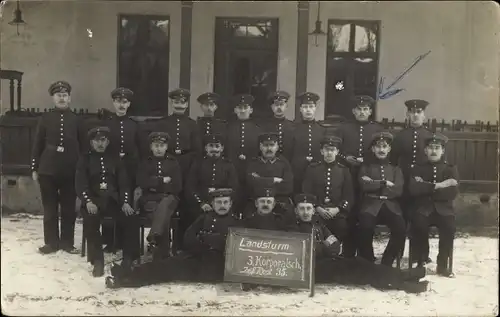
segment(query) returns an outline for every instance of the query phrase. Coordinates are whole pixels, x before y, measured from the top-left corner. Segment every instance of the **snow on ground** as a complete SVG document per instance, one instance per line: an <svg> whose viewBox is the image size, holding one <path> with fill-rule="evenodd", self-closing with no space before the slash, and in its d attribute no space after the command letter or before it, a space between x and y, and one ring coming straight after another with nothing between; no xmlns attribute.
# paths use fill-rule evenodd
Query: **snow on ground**
<svg viewBox="0 0 500 317"><path fill-rule="evenodd" d="M90 265L78 255L69 255L61 251L44 257L36 251L43 242L42 221L39 217L26 216L13 218L2 218L1 243L1 283L2 313L10 315L229 315L287 315L316 316L320 315L401 316L405 315L434 316L440 315L485 316L498 314L498 239L476 237L462 237L456 239L454 269L457 277L452 279L435 276L435 264L428 265L430 290L423 294L409 294L399 291L382 292L369 287L361 288L327 285L317 285L315 297L310 298L306 290L289 290L279 291L263 288L253 293L243 293L238 285L226 283L219 285L185 284L165 284L133 289L106 290L103 278L93 278L90 274ZM81 224L77 224L76 235L76 246L80 248L81 234ZM431 239L432 257L435 262L437 239ZM380 254L386 241L376 242L376 253ZM107 263L118 255L107 255Z"/></svg>

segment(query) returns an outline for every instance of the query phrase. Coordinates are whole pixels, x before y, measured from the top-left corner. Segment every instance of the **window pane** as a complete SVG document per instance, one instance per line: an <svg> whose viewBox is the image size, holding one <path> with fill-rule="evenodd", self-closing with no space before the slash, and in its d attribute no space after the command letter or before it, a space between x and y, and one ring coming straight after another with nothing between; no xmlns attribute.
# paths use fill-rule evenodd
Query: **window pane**
<svg viewBox="0 0 500 317"><path fill-rule="evenodd" d="M369 58L356 58L353 63L354 77L354 89L353 93L356 95L368 95L375 98L376 94L377 80L377 64L375 59Z"/></svg>
<svg viewBox="0 0 500 317"><path fill-rule="evenodd" d="M355 25L355 41L354 46L356 52L375 52L377 44L377 25L364 26L360 25Z"/></svg>
<svg viewBox="0 0 500 317"><path fill-rule="evenodd" d="M337 115L345 116L348 108L352 88L350 84L349 73L349 65L350 63L349 58L339 57L329 58L327 65L327 80L325 114L326 116Z"/></svg>
<svg viewBox="0 0 500 317"><path fill-rule="evenodd" d="M334 52L349 52L350 28L350 24L346 23L347 24L330 24L328 32L328 48Z"/></svg>

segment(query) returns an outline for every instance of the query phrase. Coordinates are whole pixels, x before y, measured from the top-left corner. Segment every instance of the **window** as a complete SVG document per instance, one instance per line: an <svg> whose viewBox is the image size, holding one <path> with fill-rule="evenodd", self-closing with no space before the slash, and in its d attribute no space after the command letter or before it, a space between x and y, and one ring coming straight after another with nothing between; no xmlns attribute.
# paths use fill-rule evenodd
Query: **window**
<svg viewBox="0 0 500 317"><path fill-rule="evenodd" d="M348 119L352 118L352 114L350 106L350 101L354 95L368 95L376 99L377 87L379 52L379 21L328 20L327 46L325 108L325 118L329 119L341 117Z"/></svg>
<svg viewBox="0 0 500 317"><path fill-rule="evenodd" d="M131 15L120 15L119 19L118 46L118 85L129 88L135 93L129 111L130 115L154 115L167 113L169 84L168 80L169 72L169 36L170 28L168 16Z"/></svg>

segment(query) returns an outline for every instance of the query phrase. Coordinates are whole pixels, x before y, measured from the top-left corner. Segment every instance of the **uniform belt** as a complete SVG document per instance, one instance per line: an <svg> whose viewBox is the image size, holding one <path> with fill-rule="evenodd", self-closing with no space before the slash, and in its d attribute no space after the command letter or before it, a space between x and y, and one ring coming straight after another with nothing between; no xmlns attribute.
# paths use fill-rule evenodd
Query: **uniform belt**
<svg viewBox="0 0 500 317"><path fill-rule="evenodd" d="M370 194L366 194L366 196L372 198L382 200L391 200L386 196L376 195Z"/></svg>

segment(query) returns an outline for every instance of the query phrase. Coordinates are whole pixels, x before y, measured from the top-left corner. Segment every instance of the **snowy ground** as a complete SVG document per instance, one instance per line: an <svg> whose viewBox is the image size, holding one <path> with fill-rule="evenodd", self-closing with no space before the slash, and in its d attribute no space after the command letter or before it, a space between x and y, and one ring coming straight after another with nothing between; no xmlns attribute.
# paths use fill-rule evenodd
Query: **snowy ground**
<svg viewBox="0 0 500 317"><path fill-rule="evenodd" d="M246 315L290 315L315 316L324 315L401 316L405 315L434 316L454 315L473 316L498 315L498 239L475 237L457 237L455 244L455 268L456 278L450 279L435 276L435 264L428 265L430 289L426 294L411 295L398 291L382 292L369 288L358 288L337 286L317 285L316 297L308 298L308 291L274 291L265 288L253 293L243 293L236 284L225 284L213 286L197 284L166 284L136 289L106 290L104 284L104 278L91 278L90 267L80 255L69 255L60 251L54 255L43 256L37 253L37 249L43 242L41 218L27 216L2 218L1 243L1 281L2 313L10 315ZM76 232L76 246L80 247L82 225L78 224ZM432 239L432 259L436 257L437 239ZM382 242L376 245L377 255L382 252ZM107 262L112 261L112 256L107 256Z"/></svg>

